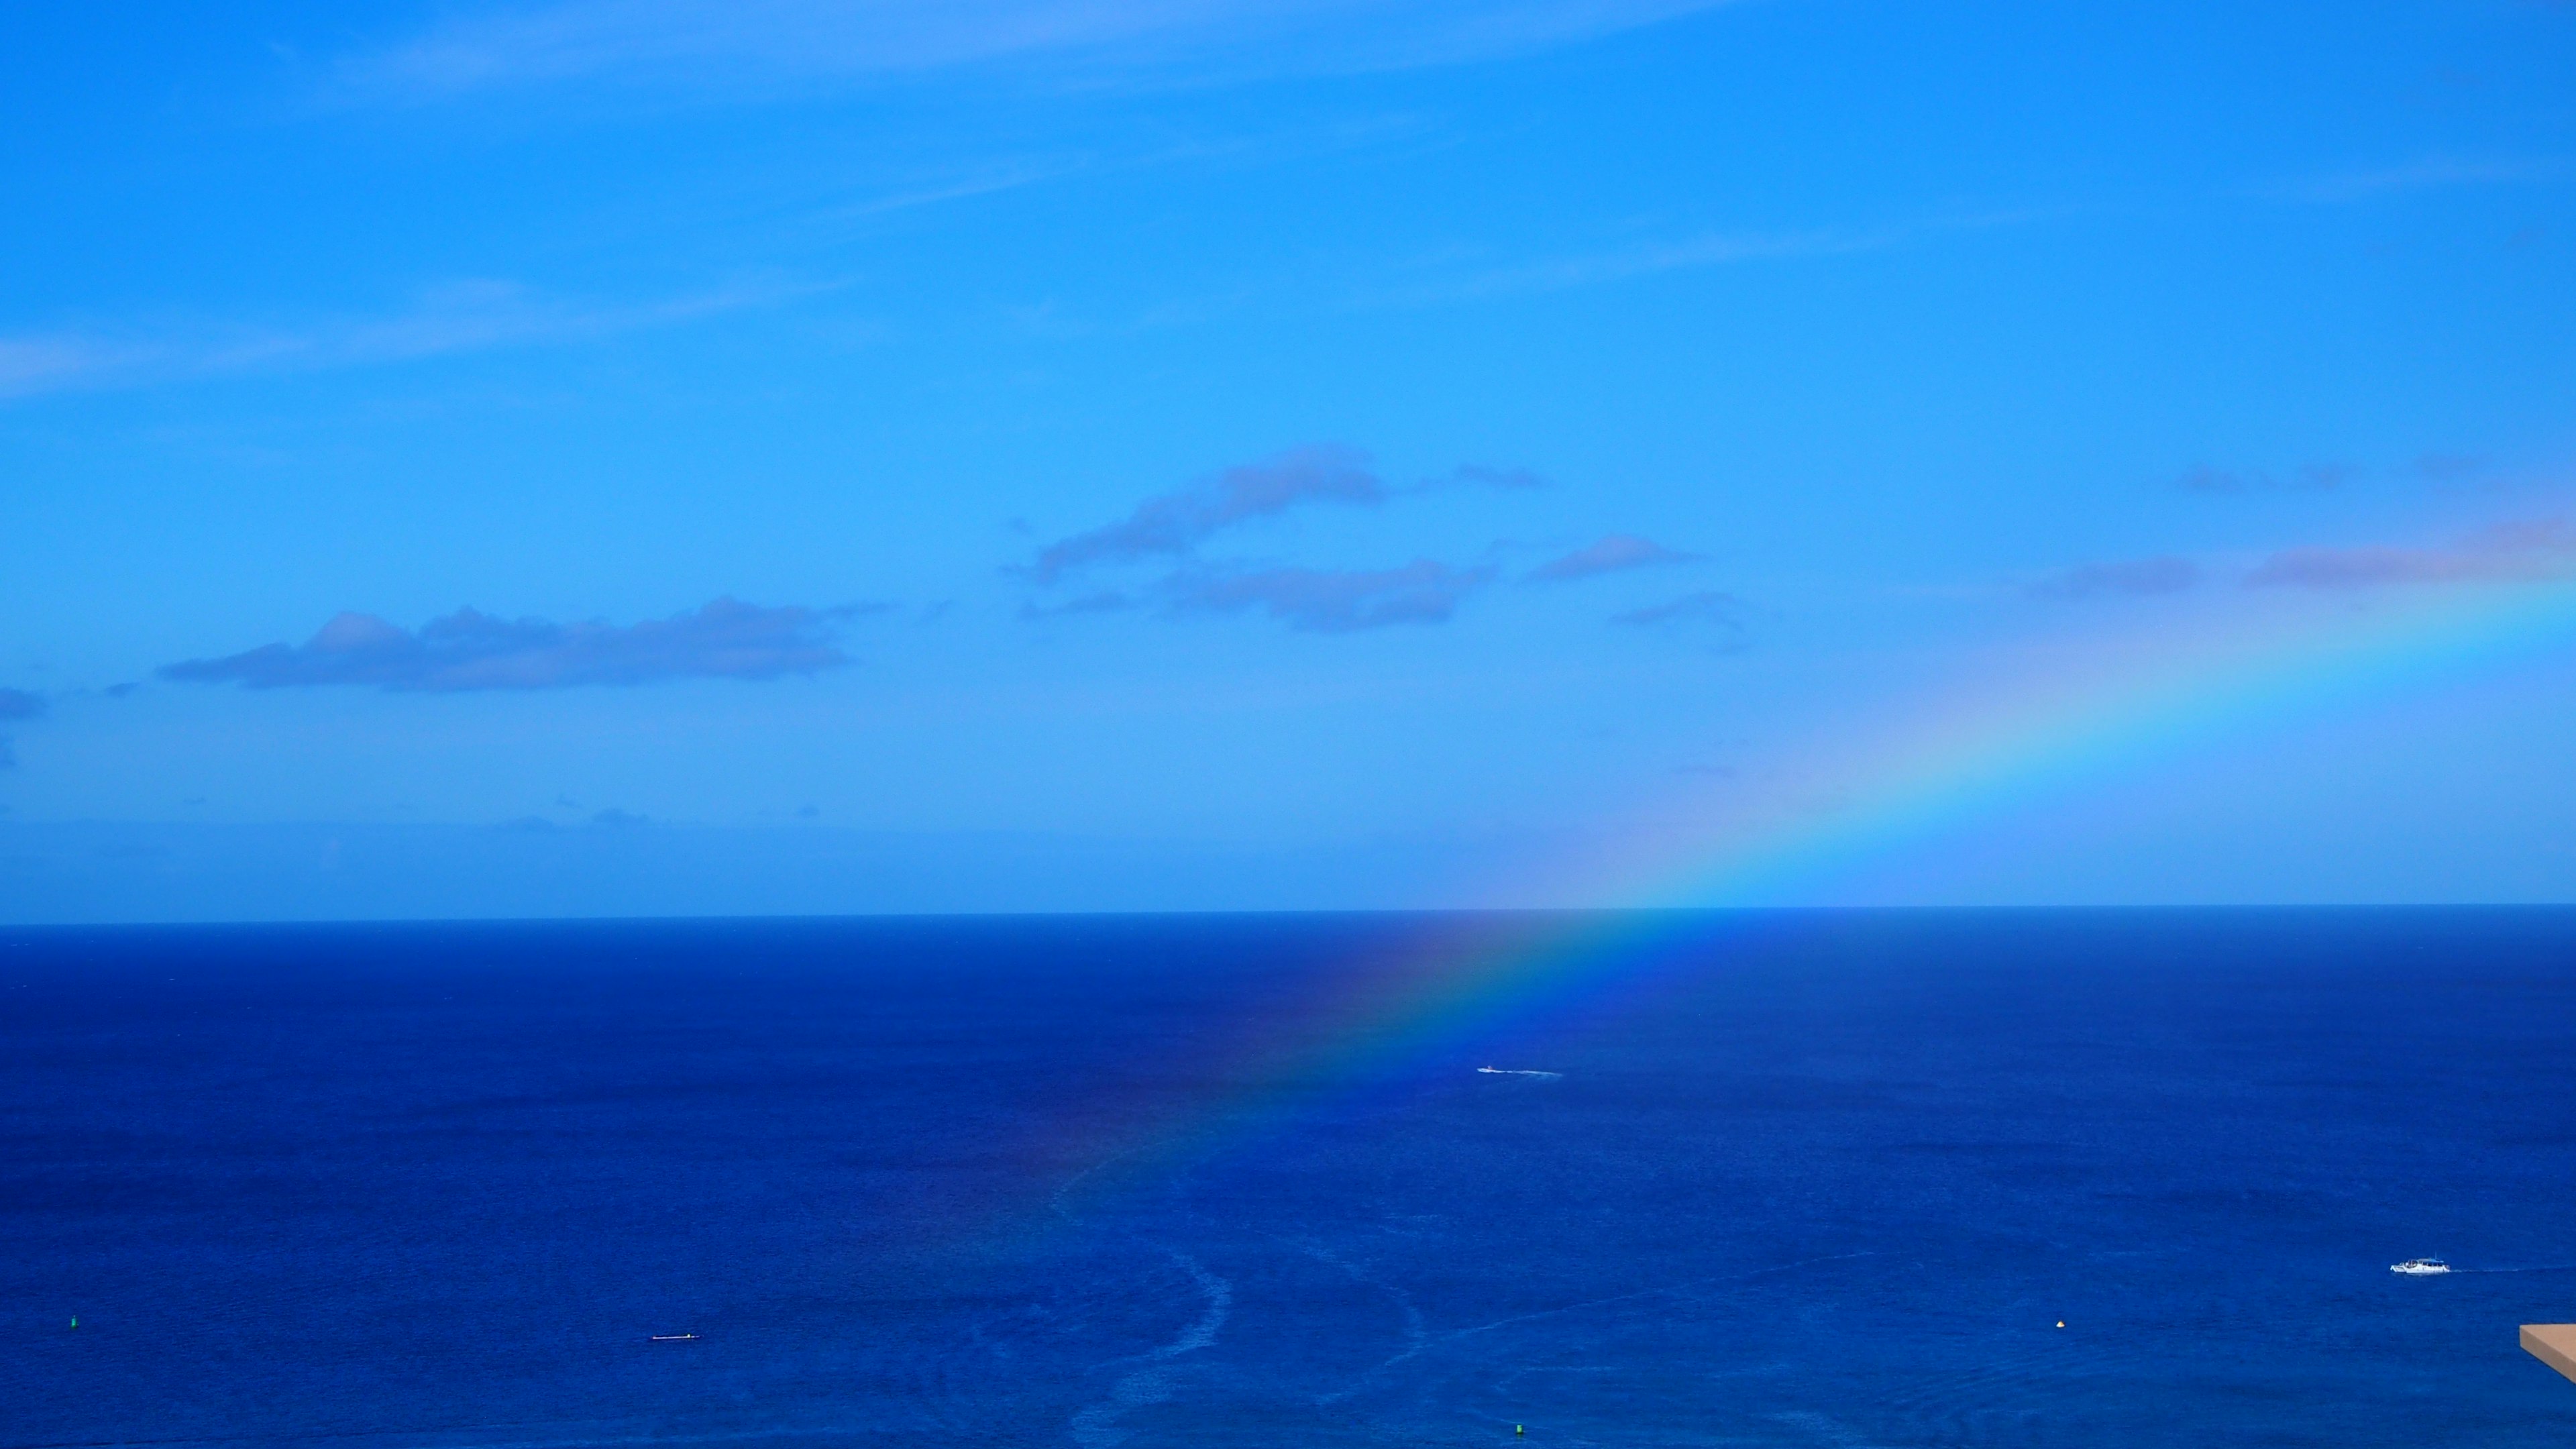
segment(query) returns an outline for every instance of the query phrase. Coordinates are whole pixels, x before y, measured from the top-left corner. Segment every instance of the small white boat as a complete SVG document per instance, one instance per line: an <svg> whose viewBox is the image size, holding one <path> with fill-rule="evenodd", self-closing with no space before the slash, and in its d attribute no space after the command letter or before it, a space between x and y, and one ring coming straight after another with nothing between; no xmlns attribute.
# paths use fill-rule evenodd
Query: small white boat
<svg viewBox="0 0 2576 1449"><path fill-rule="evenodd" d="M2392 1265L2391 1271L2396 1274L2412 1276L2425 1276L2446 1274L2453 1271L2444 1260L2437 1258L2414 1258Z"/></svg>
<svg viewBox="0 0 2576 1449"><path fill-rule="evenodd" d="M677 1342L694 1341L698 1336L695 1332L672 1335L650 1335L650 1341L657 1342Z"/></svg>

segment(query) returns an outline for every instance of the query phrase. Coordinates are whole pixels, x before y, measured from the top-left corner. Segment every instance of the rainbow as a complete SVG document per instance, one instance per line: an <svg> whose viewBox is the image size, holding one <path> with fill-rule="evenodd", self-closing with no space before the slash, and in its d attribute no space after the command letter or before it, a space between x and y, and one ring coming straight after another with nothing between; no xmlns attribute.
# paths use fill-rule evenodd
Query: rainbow
<svg viewBox="0 0 2576 1449"><path fill-rule="evenodd" d="M1101 1179L1129 1182L1259 1136L1263 1127L1387 1085L1509 1023L1592 1004L1705 940L1705 923L1684 908L1783 903L1864 864L1947 838L2009 808L2203 744L2398 695L2576 640L2576 585L2527 581L2246 599L2135 635L2078 638L1977 671L1949 694L1891 714L1896 726L1827 747L1840 806L1731 822L1578 864L1575 898L1600 908L1524 918L1459 917L1426 926L1417 938L1342 972L1330 989L1254 1025L1192 1074L1225 1085L1195 1103L1170 1103L1101 1132L1096 1119L1048 1155L1054 1162L1121 1165Z"/></svg>
<svg viewBox="0 0 2576 1449"><path fill-rule="evenodd" d="M1952 836L2012 807L2205 745L2410 693L2576 639L2576 585L2546 582L2420 588L2390 597L2292 598L2251 616L2226 611L2134 637L2089 637L2063 642L2034 668L2027 659L1983 671L1946 698L1914 703L1891 731L1828 749L1842 804L1695 841L1655 858L1631 852L1595 869L1588 899L1626 907L1784 904L1866 860L1885 858L1910 844Z"/></svg>

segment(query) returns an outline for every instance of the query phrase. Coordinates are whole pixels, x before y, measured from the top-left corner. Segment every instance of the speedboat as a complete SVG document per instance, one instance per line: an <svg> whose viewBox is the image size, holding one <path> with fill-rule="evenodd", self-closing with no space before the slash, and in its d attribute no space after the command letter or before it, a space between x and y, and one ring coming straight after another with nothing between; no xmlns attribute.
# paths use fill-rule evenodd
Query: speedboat
<svg viewBox="0 0 2576 1449"><path fill-rule="evenodd" d="M2444 1260L2437 1258L2414 1258L2392 1265L2391 1271L2398 1274L2412 1276L2425 1276L2446 1274L2453 1271Z"/></svg>

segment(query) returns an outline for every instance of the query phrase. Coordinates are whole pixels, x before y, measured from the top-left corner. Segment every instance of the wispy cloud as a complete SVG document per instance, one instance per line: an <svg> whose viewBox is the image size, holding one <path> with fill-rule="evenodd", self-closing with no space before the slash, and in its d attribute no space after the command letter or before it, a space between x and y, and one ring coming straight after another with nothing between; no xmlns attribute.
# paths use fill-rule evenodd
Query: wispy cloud
<svg viewBox="0 0 2576 1449"><path fill-rule="evenodd" d="M1675 550L1635 535L1613 533L1536 568L1527 577L1536 582L1568 582L1637 568L1671 565L1699 561L1702 555Z"/></svg>
<svg viewBox="0 0 2576 1449"><path fill-rule="evenodd" d="M1473 463L1459 465L1443 478L1432 480L1423 486L1427 488L1460 485L1482 486L1505 491L1527 490L1547 487L1548 481L1543 475L1524 467L1502 467Z"/></svg>
<svg viewBox="0 0 2576 1449"><path fill-rule="evenodd" d="M651 817L611 806L588 816L587 825L594 830L631 831L646 828L653 824ZM523 815L498 822L490 828L500 832L516 834L556 834L568 829L563 823L540 815Z"/></svg>
<svg viewBox="0 0 2576 1449"><path fill-rule="evenodd" d="M2576 576L2576 532L2561 518L2500 524L2446 547L2302 547L2275 552L2246 577L2248 586L2343 590L2393 586L2546 581Z"/></svg>
<svg viewBox="0 0 2576 1449"><path fill-rule="evenodd" d="M2261 471L2229 471L2206 464L2196 464L2174 480L2174 487L2186 492L2214 495L2225 495L2278 492L2325 492L2341 487L2356 475L2353 467L2329 462L2315 462L2304 465L2284 476Z"/></svg>
<svg viewBox="0 0 2576 1449"><path fill-rule="evenodd" d="M356 97L423 100L489 90L592 81L706 92L865 79L995 62L1045 60L1116 72L1350 70L1449 63L1520 52L1657 22L1715 6L1724 0L1116 0L605 0L560 0L552 4L466 11L390 48L352 58L339 70L339 88Z"/></svg>
<svg viewBox="0 0 2576 1449"><path fill-rule="evenodd" d="M482 280L450 284L430 291L408 307L378 316L344 316L277 325L231 324L0 336L0 396L139 386L166 382L383 364L500 348L569 343L697 320L815 290L774 284L735 286L641 302L617 304L577 301L507 282Z"/></svg>
<svg viewBox="0 0 2576 1449"><path fill-rule="evenodd" d="M2342 204L2369 200L2388 195L2423 190L2545 182L2565 177L2571 170L2565 161L2554 158L2536 158L2431 156L2404 162L2300 179L2261 188L2264 194L2279 200L2317 204Z"/></svg>
<svg viewBox="0 0 2576 1449"><path fill-rule="evenodd" d="M2434 452L2418 456L2408 466L2408 471L2418 478L2432 483L2453 483L2472 478L2486 471L2489 465L2487 460L2475 455Z"/></svg>
<svg viewBox="0 0 2576 1449"><path fill-rule="evenodd" d="M693 677L765 680L839 667L850 661L830 640L831 623L851 611L759 606L721 597L694 611L624 626L597 621L558 623L536 618L505 620L465 608L409 632L373 615L342 612L302 645L273 644L225 657L185 661L156 671L165 680L209 684L236 683L251 689L358 686L408 692L527 690L638 684Z"/></svg>
<svg viewBox="0 0 2576 1449"><path fill-rule="evenodd" d="M1432 624L1448 620L1466 597L1491 582L1495 571L1484 567L1459 568L1423 558L1398 568L1377 570L1333 570L1290 567L1183 574L1164 583L1167 608L1176 613L1232 613L1256 609L1301 631L1339 633L1405 624Z"/></svg>
<svg viewBox="0 0 2576 1449"><path fill-rule="evenodd" d="M1626 627L1691 631L1707 637L1720 651L1731 652L1748 647L1753 607L1744 600L1720 591L1702 590L1656 605L1626 611L1612 616L1611 622Z"/></svg>
<svg viewBox="0 0 2576 1449"><path fill-rule="evenodd" d="M1787 231L1710 231L1683 237L1644 241L1600 250L1465 271L1449 278L1361 299L1360 305L1414 305L1469 300L1503 294L1552 291L1615 283L1664 273L1799 259L1857 255L1885 250L1934 236L2030 223L2064 211L2028 209L1946 215L1869 228L1817 228Z"/></svg>
<svg viewBox="0 0 2576 1449"><path fill-rule="evenodd" d="M1269 458L1211 473L1177 490L1145 499L1124 520L1064 538L1043 548L1026 572L1040 584L1052 584L1086 567L1188 556L1213 535L1245 523L1316 503L1374 507L1394 498L1472 486L1508 491L1545 487L1545 479L1527 468L1462 463L1445 474L1400 487L1387 482L1364 451L1339 443L1312 443L1287 449ZM1075 612L1069 604L1047 612Z"/></svg>
<svg viewBox="0 0 2576 1449"><path fill-rule="evenodd" d="M111 345L96 339L73 335L0 337L0 397L46 391L117 373L151 358L153 349Z"/></svg>
<svg viewBox="0 0 2576 1449"><path fill-rule="evenodd" d="M1125 520L1060 540L1040 552L1031 573L1044 584L1086 565L1183 555L1217 532L1249 520L1275 515L1304 504L1319 502L1369 506L1384 502L1390 492L1364 452L1338 444L1317 444L1292 449L1260 462L1235 466L1199 480L1183 489L1144 500Z"/></svg>
<svg viewBox="0 0 2576 1449"><path fill-rule="evenodd" d="M1074 175L1092 168L1094 162L1058 159L1049 161L1025 160L942 180L879 193L861 200L825 209L824 216L851 218L885 215L1005 193Z"/></svg>
<svg viewBox="0 0 2576 1449"><path fill-rule="evenodd" d="M1208 558L1201 545L1230 529L1312 504L1375 508L1394 498L1435 494L1462 488L1517 490L1543 486L1545 480L1525 468L1470 463L1402 487L1389 483L1359 449L1329 442L1292 448L1265 460L1228 468L1138 504L1125 519L1047 544L1019 574L1042 588L1070 583L1095 568L1158 563L1160 576L1112 587L1097 587L1057 603L1038 597L1022 603L1021 618L1036 619L1148 609L1164 617L1259 612L1301 631L1331 633L1446 621L1467 596L1495 581L1498 571L1489 565L1459 566L1422 558L1397 568L1327 568ZM1604 560L1634 545L1657 546L1616 536L1603 540Z"/></svg>
<svg viewBox="0 0 2576 1449"><path fill-rule="evenodd" d="M1668 272L1792 258L1856 254L1886 248L1902 237L1897 231L1850 233L1814 231L1786 233L1714 233L1676 241L1652 242L1603 251L1490 268L1399 294L1399 301L1463 300L1510 293L1560 290L1608 283Z"/></svg>
<svg viewBox="0 0 2576 1449"><path fill-rule="evenodd" d="M2148 596L2174 594L2195 588L2204 578L2203 568L2191 559L2176 556L2162 556L2129 560L2091 563L2063 570L2030 584L2025 591L2035 597L2063 601L2074 601L2107 596Z"/></svg>
<svg viewBox="0 0 2576 1449"><path fill-rule="evenodd" d="M32 692L0 687L0 721L27 721L40 718L48 712L50 702L43 696ZM13 739L0 735L0 771L13 770L17 765Z"/></svg>
<svg viewBox="0 0 2576 1449"><path fill-rule="evenodd" d="M1024 602L1019 611L1022 619L1033 619L1123 612L1139 607L1139 600L1125 590L1102 590L1082 595L1058 604L1042 604L1034 601Z"/></svg>

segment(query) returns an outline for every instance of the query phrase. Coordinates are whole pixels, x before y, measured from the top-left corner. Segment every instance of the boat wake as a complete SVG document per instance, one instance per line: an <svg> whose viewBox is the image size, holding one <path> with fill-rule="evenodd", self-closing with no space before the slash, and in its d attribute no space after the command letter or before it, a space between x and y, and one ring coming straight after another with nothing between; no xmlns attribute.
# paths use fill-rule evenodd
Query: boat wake
<svg viewBox="0 0 2576 1449"><path fill-rule="evenodd" d="M1107 1400L1084 1409L1074 1416L1070 1428L1073 1439L1085 1449L1112 1449L1134 1435L1118 1423L1129 1411L1171 1401L1177 1391L1171 1375L1161 1366L1174 1358L1213 1346L1229 1315L1233 1297L1232 1284L1206 1270L1194 1257L1166 1249L1173 1262L1191 1277L1205 1302L1202 1314L1172 1341L1138 1357L1147 1366L1124 1376L1114 1385Z"/></svg>
<svg viewBox="0 0 2576 1449"><path fill-rule="evenodd" d="M2461 1275L2468 1274L2507 1274L2576 1271L2576 1264L2478 1268L2455 1268L2439 1258L2418 1258L2392 1265L2392 1273L2409 1276Z"/></svg>
<svg viewBox="0 0 2576 1449"><path fill-rule="evenodd" d="M1479 1067L1475 1070L1481 1074L1508 1075L1544 1079L1557 1079L1563 1077L1561 1072L1530 1069L1506 1069L1488 1065Z"/></svg>

